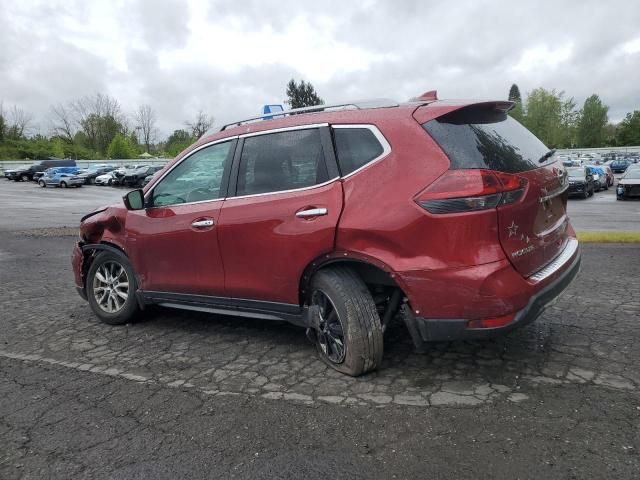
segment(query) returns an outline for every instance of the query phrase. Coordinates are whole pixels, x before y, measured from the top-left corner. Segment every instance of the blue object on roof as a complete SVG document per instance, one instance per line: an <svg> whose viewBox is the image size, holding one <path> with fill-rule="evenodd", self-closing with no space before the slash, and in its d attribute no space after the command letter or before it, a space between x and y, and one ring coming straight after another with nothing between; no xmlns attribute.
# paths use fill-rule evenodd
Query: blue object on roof
<svg viewBox="0 0 640 480"><path fill-rule="evenodd" d="M264 105L263 108L263 114L276 113L283 112L284 110L283 106L281 105ZM263 118L266 120L272 119L275 117L273 116L267 116Z"/></svg>

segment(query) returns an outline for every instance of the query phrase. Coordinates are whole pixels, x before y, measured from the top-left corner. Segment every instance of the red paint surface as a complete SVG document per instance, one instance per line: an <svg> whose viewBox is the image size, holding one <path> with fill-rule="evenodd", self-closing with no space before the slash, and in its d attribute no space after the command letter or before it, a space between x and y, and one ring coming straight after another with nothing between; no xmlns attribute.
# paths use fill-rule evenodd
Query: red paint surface
<svg viewBox="0 0 640 480"><path fill-rule="evenodd" d="M197 204L126 212L122 206L113 207L85 221L81 230L89 242L108 242L123 249L130 259L142 289L232 297L298 304L300 296L300 279L312 261L322 256L365 260L389 272L408 296L412 309L427 318L500 318L524 307L531 296L563 272L535 285L523 278L555 257L573 232L566 217L566 196L558 197L543 208L539 200L543 187L553 191L556 180L551 169L543 168L521 174L529 183L522 201L496 209L457 214L433 215L415 203L416 196L449 169L449 160L420 124L468 104L437 101L424 106L415 105L358 111L353 110L296 116L244 125L205 138L179 155L174 162L203 143L240 134L304 124L330 123L376 124L393 149L390 155L349 177L312 189ZM327 207L329 214L311 219L296 218L295 213L301 209ZM201 218L214 219L214 228L195 232L190 223ZM77 283L82 281L79 272L82 257L74 250L73 263ZM511 253L532 244L534 252L514 259ZM517 237L506 229L513 221L518 225Z"/></svg>

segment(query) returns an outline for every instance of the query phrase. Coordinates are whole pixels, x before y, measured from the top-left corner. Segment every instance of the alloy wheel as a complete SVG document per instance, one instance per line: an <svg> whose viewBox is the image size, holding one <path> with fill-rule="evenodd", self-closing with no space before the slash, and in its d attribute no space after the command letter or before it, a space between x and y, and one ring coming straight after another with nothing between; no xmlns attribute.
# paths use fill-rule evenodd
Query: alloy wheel
<svg viewBox="0 0 640 480"><path fill-rule="evenodd" d="M319 290L315 290L312 296L312 304L318 307L318 322L316 334L318 344L326 358L331 362L335 364L340 364L344 361L346 352L343 326L338 313L333 303L325 293Z"/></svg>
<svg viewBox="0 0 640 480"><path fill-rule="evenodd" d="M107 261L98 268L94 275L92 288L94 297L99 308L105 312L110 314L114 314L122 310L128 298L129 292L129 279L126 270L120 263L113 261Z"/></svg>

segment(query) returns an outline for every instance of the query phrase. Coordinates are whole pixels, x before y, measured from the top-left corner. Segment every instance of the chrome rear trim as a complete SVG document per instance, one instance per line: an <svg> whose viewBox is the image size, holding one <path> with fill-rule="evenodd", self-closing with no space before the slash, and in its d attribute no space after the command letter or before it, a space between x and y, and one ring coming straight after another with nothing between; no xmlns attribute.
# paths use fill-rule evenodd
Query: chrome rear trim
<svg viewBox="0 0 640 480"><path fill-rule="evenodd" d="M564 266L573 256L577 250L579 245L578 239L570 238L564 249L556 258L543 268L529 277L528 279L535 282L539 282L547 278Z"/></svg>

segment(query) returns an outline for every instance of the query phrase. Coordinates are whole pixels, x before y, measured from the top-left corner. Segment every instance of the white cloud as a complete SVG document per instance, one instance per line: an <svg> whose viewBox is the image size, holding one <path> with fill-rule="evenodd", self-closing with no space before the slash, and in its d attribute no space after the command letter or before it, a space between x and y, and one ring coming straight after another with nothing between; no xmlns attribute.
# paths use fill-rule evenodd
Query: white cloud
<svg viewBox="0 0 640 480"><path fill-rule="evenodd" d="M522 54L518 63L513 68L513 70L520 73L527 74L539 69L553 70L570 59L574 44L570 44L554 48L551 48L547 45L539 45L526 49Z"/></svg>
<svg viewBox="0 0 640 480"><path fill-rule="evenodd" d="M310 80L324 99L330 102L352 98L393 97L402 100L433 88L446 98L505 98L511 83L517 83L523 93L540 86L564 91L580 105L591 93L598 93L610 108L610 118L619 119L628 111L640 108L640 88L637 83L640 15L640 4L623 0L586 0L579 5L548 0L532 3L495 0L491 2L459 1L386 0L359 2L303 0L215 0L23 0L19 2L0 0L0 66L0 100L6 105L16 104L33 113L45 130L50 105L100 91L118 98L124 109L131 113L139 103L150 103L157 112L161 134L169 134L202 108L221 121L257 114L264 103L282 102L289 78Z"/></svg>

